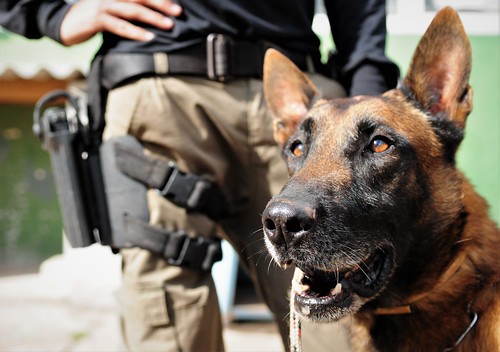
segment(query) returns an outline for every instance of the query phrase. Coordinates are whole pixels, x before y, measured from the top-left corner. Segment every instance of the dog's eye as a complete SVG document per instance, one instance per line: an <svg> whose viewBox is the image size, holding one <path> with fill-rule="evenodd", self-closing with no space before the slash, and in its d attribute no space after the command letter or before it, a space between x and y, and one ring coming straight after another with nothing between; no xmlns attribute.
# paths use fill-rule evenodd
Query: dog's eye
<svg viewBox="0 0 500 352"><path fill-rule="evenodd" d="M381 136L377 136L371 141L370 146L369 145L371 151L375 153L380 153L384 152L389 149L392 144L391 143L387 138Z"/></svg>
<svg viewBox="0 0 500 352"><path fill-rule="evenodd" d="M292 153L295 157L299 158L303 156L305 147L301 141L296 141L291 145L290 149Z"/></svg>

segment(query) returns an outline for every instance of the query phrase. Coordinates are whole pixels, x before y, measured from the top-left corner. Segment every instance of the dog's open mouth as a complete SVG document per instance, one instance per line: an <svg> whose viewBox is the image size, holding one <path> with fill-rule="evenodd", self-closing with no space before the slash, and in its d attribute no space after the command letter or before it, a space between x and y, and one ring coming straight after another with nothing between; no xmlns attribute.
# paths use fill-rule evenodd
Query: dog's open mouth
<svg viewBox="0 0 500 352"><path fill-rule="evenodd" d="M292 288L294 292L294 309L304 316L313 320L326 321L334 321L349 313L353 313L358 310L360 306L373 297L383 288L392 266L392 259L385 250L377 249L360 262L352 266L329 271L318 270L314 268L298 264L292 283Z"/></svg>

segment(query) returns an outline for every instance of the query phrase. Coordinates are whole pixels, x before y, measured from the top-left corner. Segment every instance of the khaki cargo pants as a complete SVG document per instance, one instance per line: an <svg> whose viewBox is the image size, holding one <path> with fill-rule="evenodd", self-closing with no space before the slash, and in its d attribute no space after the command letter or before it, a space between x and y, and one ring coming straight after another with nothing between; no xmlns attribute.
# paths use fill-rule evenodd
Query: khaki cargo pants
<svg viewBox="0 0 500 352"><path fill-rule="evenodd" d="M256 288L275 316L285 345L288 346L288 300L292 271L284 272L271 262L264 245L260 215L271 196L279 191L288 178L286 168L272 137L271 118L266 108L262 91L262 81L255 79L241 79L225 84L194 77L148 77L112 90L107 98L105 139L130 133L143 143L149 156L174 160L181 170L194 173L217 183L222 187L234 216L218 223L201 214L189 213L171 203L153 190L147 192L151 223L170 230L184 230L191 236L222 237L233 245ZM224 349L222 338L222 324L214 284L210 274L169 265L165 260L139 248L123 250L123 284L119 296L122 312L122 330L125 344L128 349L136 351L220 351ZM337 83L313 74L313 80L318 80L326 95L339 96L343 91Z"/></svg>

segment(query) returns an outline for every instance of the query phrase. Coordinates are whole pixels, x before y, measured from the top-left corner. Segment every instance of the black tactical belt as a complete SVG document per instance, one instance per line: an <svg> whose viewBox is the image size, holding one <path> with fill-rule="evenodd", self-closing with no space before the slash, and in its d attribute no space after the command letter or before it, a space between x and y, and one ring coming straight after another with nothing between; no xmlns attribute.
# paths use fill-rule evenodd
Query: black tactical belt
<svg viewBox="0 0 500 352"><path fill-rule="evenodd" d="M107 89L111 89L130 80L149 75L191 75L205 77L214 81L227 82L233 78L244 77L262 77L264 55L267 49L276 48L292 60L300 69L304 70L308 69L308 56L303 54L282 49L272 44L265 42L259 42L237 41L228 36L220 34L210 34L205 42L170 53L111 53L104 56L102 70L102 83Z"/></svg>

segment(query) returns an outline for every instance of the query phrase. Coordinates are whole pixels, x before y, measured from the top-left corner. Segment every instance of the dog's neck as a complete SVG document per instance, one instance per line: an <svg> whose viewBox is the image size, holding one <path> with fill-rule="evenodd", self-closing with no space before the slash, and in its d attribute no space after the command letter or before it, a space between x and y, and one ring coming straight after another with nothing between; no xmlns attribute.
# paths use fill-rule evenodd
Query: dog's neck
<svg viewBox="0 0 500 352"><path fill-rule="evenodd" d="M411 314L412 310L412 305L414 305L430 296L431 294L436 292L440 287L451 279L460 269L467 256L467 252L463 250L459 254L450 264L446 270L432 289L410 296L403 305L388 307L377 307L374 312L375 315L388 315Z"/></svg>
<svg viewBox="0 0 500 352"><path fill-rule="evenodd" d="M482 285L480 278L481 274L476 271L474 261L468 254L468 243L459 243L462 245L456 256L449 262L442 274L430 288L422 292L418 292L401 299L400 304L391 305L387 300L385 306L381 303L375 307L373 305L367 310L358 315L360 326L352 331L354 339L350 339L356 347L355 339L362 334L367 334L373 338L380 338L380 334L385 336L385 331L392 331L391 334L403 335L409 339L413 331L427 328L434 331L441 336L448 336L448 344L438 347L448 352L460 347L474 329L481 312L475 310L476 296ZM462 317L459 320L461 325L447 325L445 317L449 314ZM372 330L376 323L378 327L375 330L383 329L374 335ZM449 290L454 287L462 287L458 291ZM436 311L435 306L439 306L443 309ZM469 242L465 239L460 242ZM361 332L367 328L366 332ZM402 329L397 331L393 329Z"/></svg>

